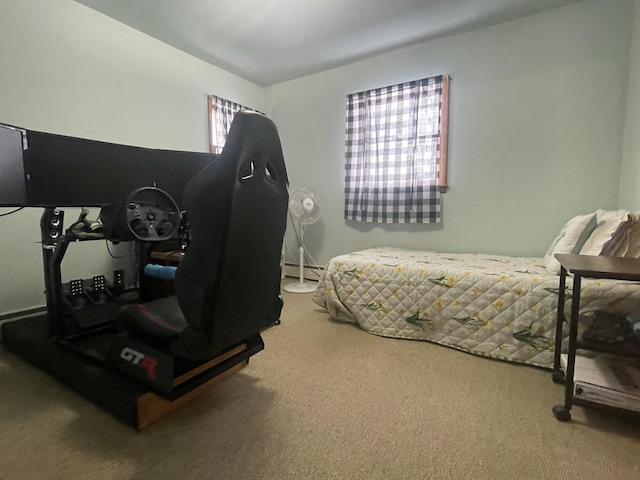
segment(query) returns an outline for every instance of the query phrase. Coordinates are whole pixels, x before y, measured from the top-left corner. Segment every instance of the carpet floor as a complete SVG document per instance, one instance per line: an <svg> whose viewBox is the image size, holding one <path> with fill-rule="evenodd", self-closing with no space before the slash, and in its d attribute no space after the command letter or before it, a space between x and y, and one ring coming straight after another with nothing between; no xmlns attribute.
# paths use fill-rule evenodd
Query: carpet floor
<svg viewBox="0 0 640 480"><path fill-rule="evenodd" d="M263 332L266 349L252 358L247 368L207 390L203 395L139 433L0 347L0 480L60 479L182 479L368 479L640 479L640 421L636 416L617 411L574 407L570 423L556 421L550 409L563 400L563 387L552 382L550 371L485 359L431 343L378 337L362 331L355 325L334 321L310 300L312 295L284 293L285 301L281 325Z"/></svg>

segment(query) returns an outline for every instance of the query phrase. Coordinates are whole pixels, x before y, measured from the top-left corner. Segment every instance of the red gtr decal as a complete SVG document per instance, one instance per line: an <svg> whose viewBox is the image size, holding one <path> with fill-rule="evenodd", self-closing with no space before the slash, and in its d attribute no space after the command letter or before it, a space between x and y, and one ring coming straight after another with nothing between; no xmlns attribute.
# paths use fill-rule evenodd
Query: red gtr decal
<svg viewBox="0 0 640 480"><path fill-rule="evenodd" d="M157 359L127 347L125 347L120 354L120 358L134 365L138 366L146 371L147 375L150 379L155 381L157 378L155 368L157 365Z"/></svg>

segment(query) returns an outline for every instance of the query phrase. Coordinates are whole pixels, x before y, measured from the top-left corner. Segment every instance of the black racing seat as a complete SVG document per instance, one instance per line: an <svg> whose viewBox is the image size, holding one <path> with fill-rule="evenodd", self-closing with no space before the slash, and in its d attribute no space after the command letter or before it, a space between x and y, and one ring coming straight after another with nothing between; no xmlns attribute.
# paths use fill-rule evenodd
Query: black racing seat
<svg viewBox="0 0 640 480"><path fill-rule="evenodd" d="M174 356L200 361L213 357L278 322L283 303L280 294L281 267L280 261L288 207L288 179L278 132L273 122L264 116L255 112L241 111L234 118L223 152L185 186L184 198L188 215L191 241L177 270L174 281L176 295L147 303L123 306L119 313L120 323L133 334L152 342L166 345Z"/></svg>

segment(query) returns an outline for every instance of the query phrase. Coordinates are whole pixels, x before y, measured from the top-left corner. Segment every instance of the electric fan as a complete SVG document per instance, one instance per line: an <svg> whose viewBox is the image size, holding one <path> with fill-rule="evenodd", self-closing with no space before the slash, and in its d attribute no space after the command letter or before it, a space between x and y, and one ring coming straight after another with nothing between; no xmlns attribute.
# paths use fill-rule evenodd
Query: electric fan
<svg viewBox="0 0 640 480"><path fill-rule="evenodd" d="M309 225L314 223L319 219L321 211L321 204L318 196L310 186L303 185L294 188L289 197L289 209L294 218L298 221L299 225L298 232L299 256L299 282L287 284L283 287L286 291L294 293L309 293L315 291L316 287L314 283L304 282L304 245L303 241L305 225Z"/></svg>

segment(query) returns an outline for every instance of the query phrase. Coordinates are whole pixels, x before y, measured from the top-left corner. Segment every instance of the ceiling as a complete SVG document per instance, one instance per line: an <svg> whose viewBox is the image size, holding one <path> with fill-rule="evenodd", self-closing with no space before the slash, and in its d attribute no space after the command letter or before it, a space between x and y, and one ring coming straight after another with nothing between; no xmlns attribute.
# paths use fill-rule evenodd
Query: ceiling
<svg viewBox="0 0 640 480"><path fill-rule="evenodd" d="M261 86L267 86L348 64L376 55L445 36L474 30L573 3L580 0L74 0L185 52Z"/></svg>

